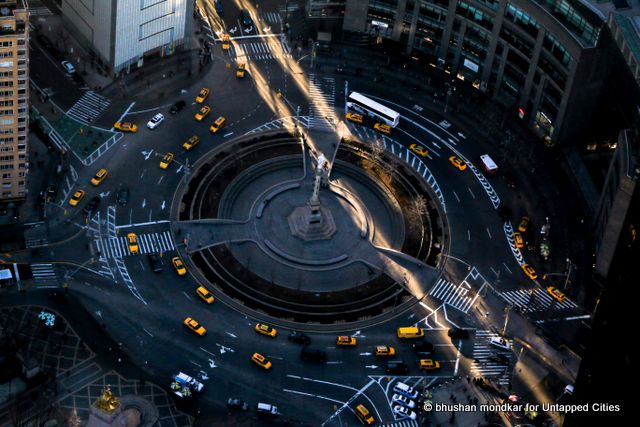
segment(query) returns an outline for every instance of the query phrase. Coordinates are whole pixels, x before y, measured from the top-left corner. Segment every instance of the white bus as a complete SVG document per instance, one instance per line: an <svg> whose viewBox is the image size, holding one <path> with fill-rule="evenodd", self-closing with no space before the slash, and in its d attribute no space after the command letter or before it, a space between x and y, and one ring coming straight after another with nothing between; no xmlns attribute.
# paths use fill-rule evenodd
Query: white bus
<svg viewBox="0 0 640 427"><path fill-rule="evenodd" d="M355 111L369 116L394 128L398 125L400 116L399 113L389 108L384 106L379 103L356 92L351 92L348 98L347 105L347 109Z"/></svg>

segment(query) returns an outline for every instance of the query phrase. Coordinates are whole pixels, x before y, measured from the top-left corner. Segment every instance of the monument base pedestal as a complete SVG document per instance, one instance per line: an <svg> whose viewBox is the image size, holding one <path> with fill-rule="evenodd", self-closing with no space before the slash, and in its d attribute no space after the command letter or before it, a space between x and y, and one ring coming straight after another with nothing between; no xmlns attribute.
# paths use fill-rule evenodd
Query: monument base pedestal
<svg viewBox="0 0 640 427"><path fill-rule="evenodd" d="M320 206L307 206L298 207L294 209L292 213L288 216L288 222L291 232L291 234L305 241L324 240L330 240L337 230L336 225L330 210Z"/></svg>

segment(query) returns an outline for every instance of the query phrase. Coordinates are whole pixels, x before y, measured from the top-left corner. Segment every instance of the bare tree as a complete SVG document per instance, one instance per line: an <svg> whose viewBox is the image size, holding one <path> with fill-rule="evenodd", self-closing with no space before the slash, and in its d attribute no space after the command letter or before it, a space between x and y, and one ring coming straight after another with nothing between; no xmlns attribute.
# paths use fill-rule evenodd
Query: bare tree
<svg viewBox="0 0 640 427"><path fill-rule="evenodd" d="M374 164L379 162L382 158L382 154L384 153L384 147L382 143L379 139L376 139L374 143L371 146L371 153L370 151L371 160Z"/></svg>
<svg viewBox="0 0 640 427"><path fill-rule="evenodd" d="M411 201L410 211L417 217L419 218L427 213L427 207L428 207L426 198L423 195L419 194Z"/></svg>
<svg viewBox="0 0 640 427"><path fill-rule="evenodd" d="M73 408L68 419L68 426L71 427L80 427L82 422L79 416L78 416L76 408Z"/></svg>

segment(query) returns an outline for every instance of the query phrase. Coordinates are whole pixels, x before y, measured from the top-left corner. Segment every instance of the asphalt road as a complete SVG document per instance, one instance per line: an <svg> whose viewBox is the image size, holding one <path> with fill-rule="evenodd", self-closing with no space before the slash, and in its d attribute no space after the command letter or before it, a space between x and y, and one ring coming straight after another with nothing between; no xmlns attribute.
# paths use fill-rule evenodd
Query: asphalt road
<svg viewBox="0 0 640 427"><path fill-rule="evenodd" d="M65 264L59 267L74 292L128 354L132 362L149 372L158 384L169 384L171 375L181 371L202 378L207 390L195 403L208 415L226 415L225 399L236 396L254 405L259 401L277 404L283 418L318 425L327 420L327 425L357 422L352 408L363 402L380 422L394 421L390 403L392 385L401 380L414 385L432 385L457 375L491 375L507 384L511 373L486 359L488 341L503 322L502 306L487 306L482 295L492 288L508 303L540 287L525 276L520 268L521 260L508 242L510 236L495 209L496 199L512 191L502 177L487 178L470 170L458 171L447 160L453 154L466 158L477 169L480 151L470 135L438 125L439 120L411 109L415 103L400 91L361 81L349 81L349 88L377 98L402 114L401 124L385 142L388 150L401 153L411 166L422 172L428 169L443 194L449 225L450 246L443 276L431 296L389 322L359 330L342 330L340 334L357 336L358 346L338 349L335 344L336 333L311 333L313 346L328 352L328 364L301 362L299 345L286 341L289 330L281 330L274 340L252 330L257 320L217 302L208 306L194 294L198 285L191 276L177 277L168 260L179 252L181 243L169 234L169 208L177 185L200 155L254 129L274 127L281 112L273 110L281 97L290 110L308 116L313 99L281 63L295 62L303 56L298 52L289 52L285 39L274 37L285 50L275 49L258 36L234 40L240 46L224 52L217 43L211 48L215 63L210 72L183 92L169 93L162 103L140 100L120 118L137 123L139 132L127 135L89 168L76 162L77 178L68 190L83 189L88 193L77 209L67 204L71 190L60 195L47 209L56 244L37 254L34 260L76 263L93 271ZM282 14L274 2L261 3L256 15L261 26L246 32L231 2L225 2L223 19L216 18L212 33L223 30L247 36L274 34ZM395 338L395 328L414 324L427 328L427 339L436 346L435 358L441 362L443 369L425 374L417 369L417 358L409 344ZM33 51L34 81L47 87L62 80L69 105L82 93L62 74L38 73L51 60ZM398 351L393 360L404 360L410 367L409 374L401 377L385 375L384 360L371 354L375 345L393 345ZM335 89L330 98L339 116L343 114L345 80L333 74L312 73L323 89ZM212 90L205 104L213 109L206 119L198 123L193 118L199 107L193 100L202 86ZM470 340L451 342L445 331L453 325L472 327L475 331ZM197 337L181 324L186 316L193 316L209 330L205 337ZM235 78L236 55L244 50L250 74L243 81ZM141 254L129 255L123 236L134 231L141 242ZM260 352L272 360L274 369L264 371L249 360L252 352ZM80 209L96 194L103 198L97 214L89 218ZM381 138L370 127L348 124L352 133L366 139ZM147 257L149 253L161 254L165 269L161 274L152 273ZM99 168L107 168L110 176L97 188L88 182ZM220 114L228 120L224 129L212 136L208 127ZM165 121L152 131L145 124L157 112L165 114ZM116 204L116 192L126 186L131 193L126 206ZM194 150L184 151L181 143L194 134L202 139ZM413 143L421 144L430 152L424 159L406 150ZM182 98L188 106L175 116L168 114L168 106ZM166 171L158 163L167 151L176 156ZM562 305L562 316L578 313L580 308ZM106 259L100 262L94 251L101 250Z"/></svg>

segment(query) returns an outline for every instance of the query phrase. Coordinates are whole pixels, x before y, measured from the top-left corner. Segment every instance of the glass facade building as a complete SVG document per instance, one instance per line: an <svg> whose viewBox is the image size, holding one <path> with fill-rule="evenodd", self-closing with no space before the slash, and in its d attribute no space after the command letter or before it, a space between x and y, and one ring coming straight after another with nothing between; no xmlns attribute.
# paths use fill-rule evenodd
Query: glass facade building
<svg viewBox="0 0 640 427"><path fill-rule="evenodd" d="M475 87L489 94L514 111L521 109L525 114L524 118L540 135L555 141L570 138L570 134L562 130L568 123L578 121L589 114L578 112L596 98L600 87L597 79L598 69L604 66L598 47L601 32L606 23L606 16L601 11L582 0L346 0L343 30L395 41L409 55L418 53L437 66L461 79L472 82Z"/></svg>

